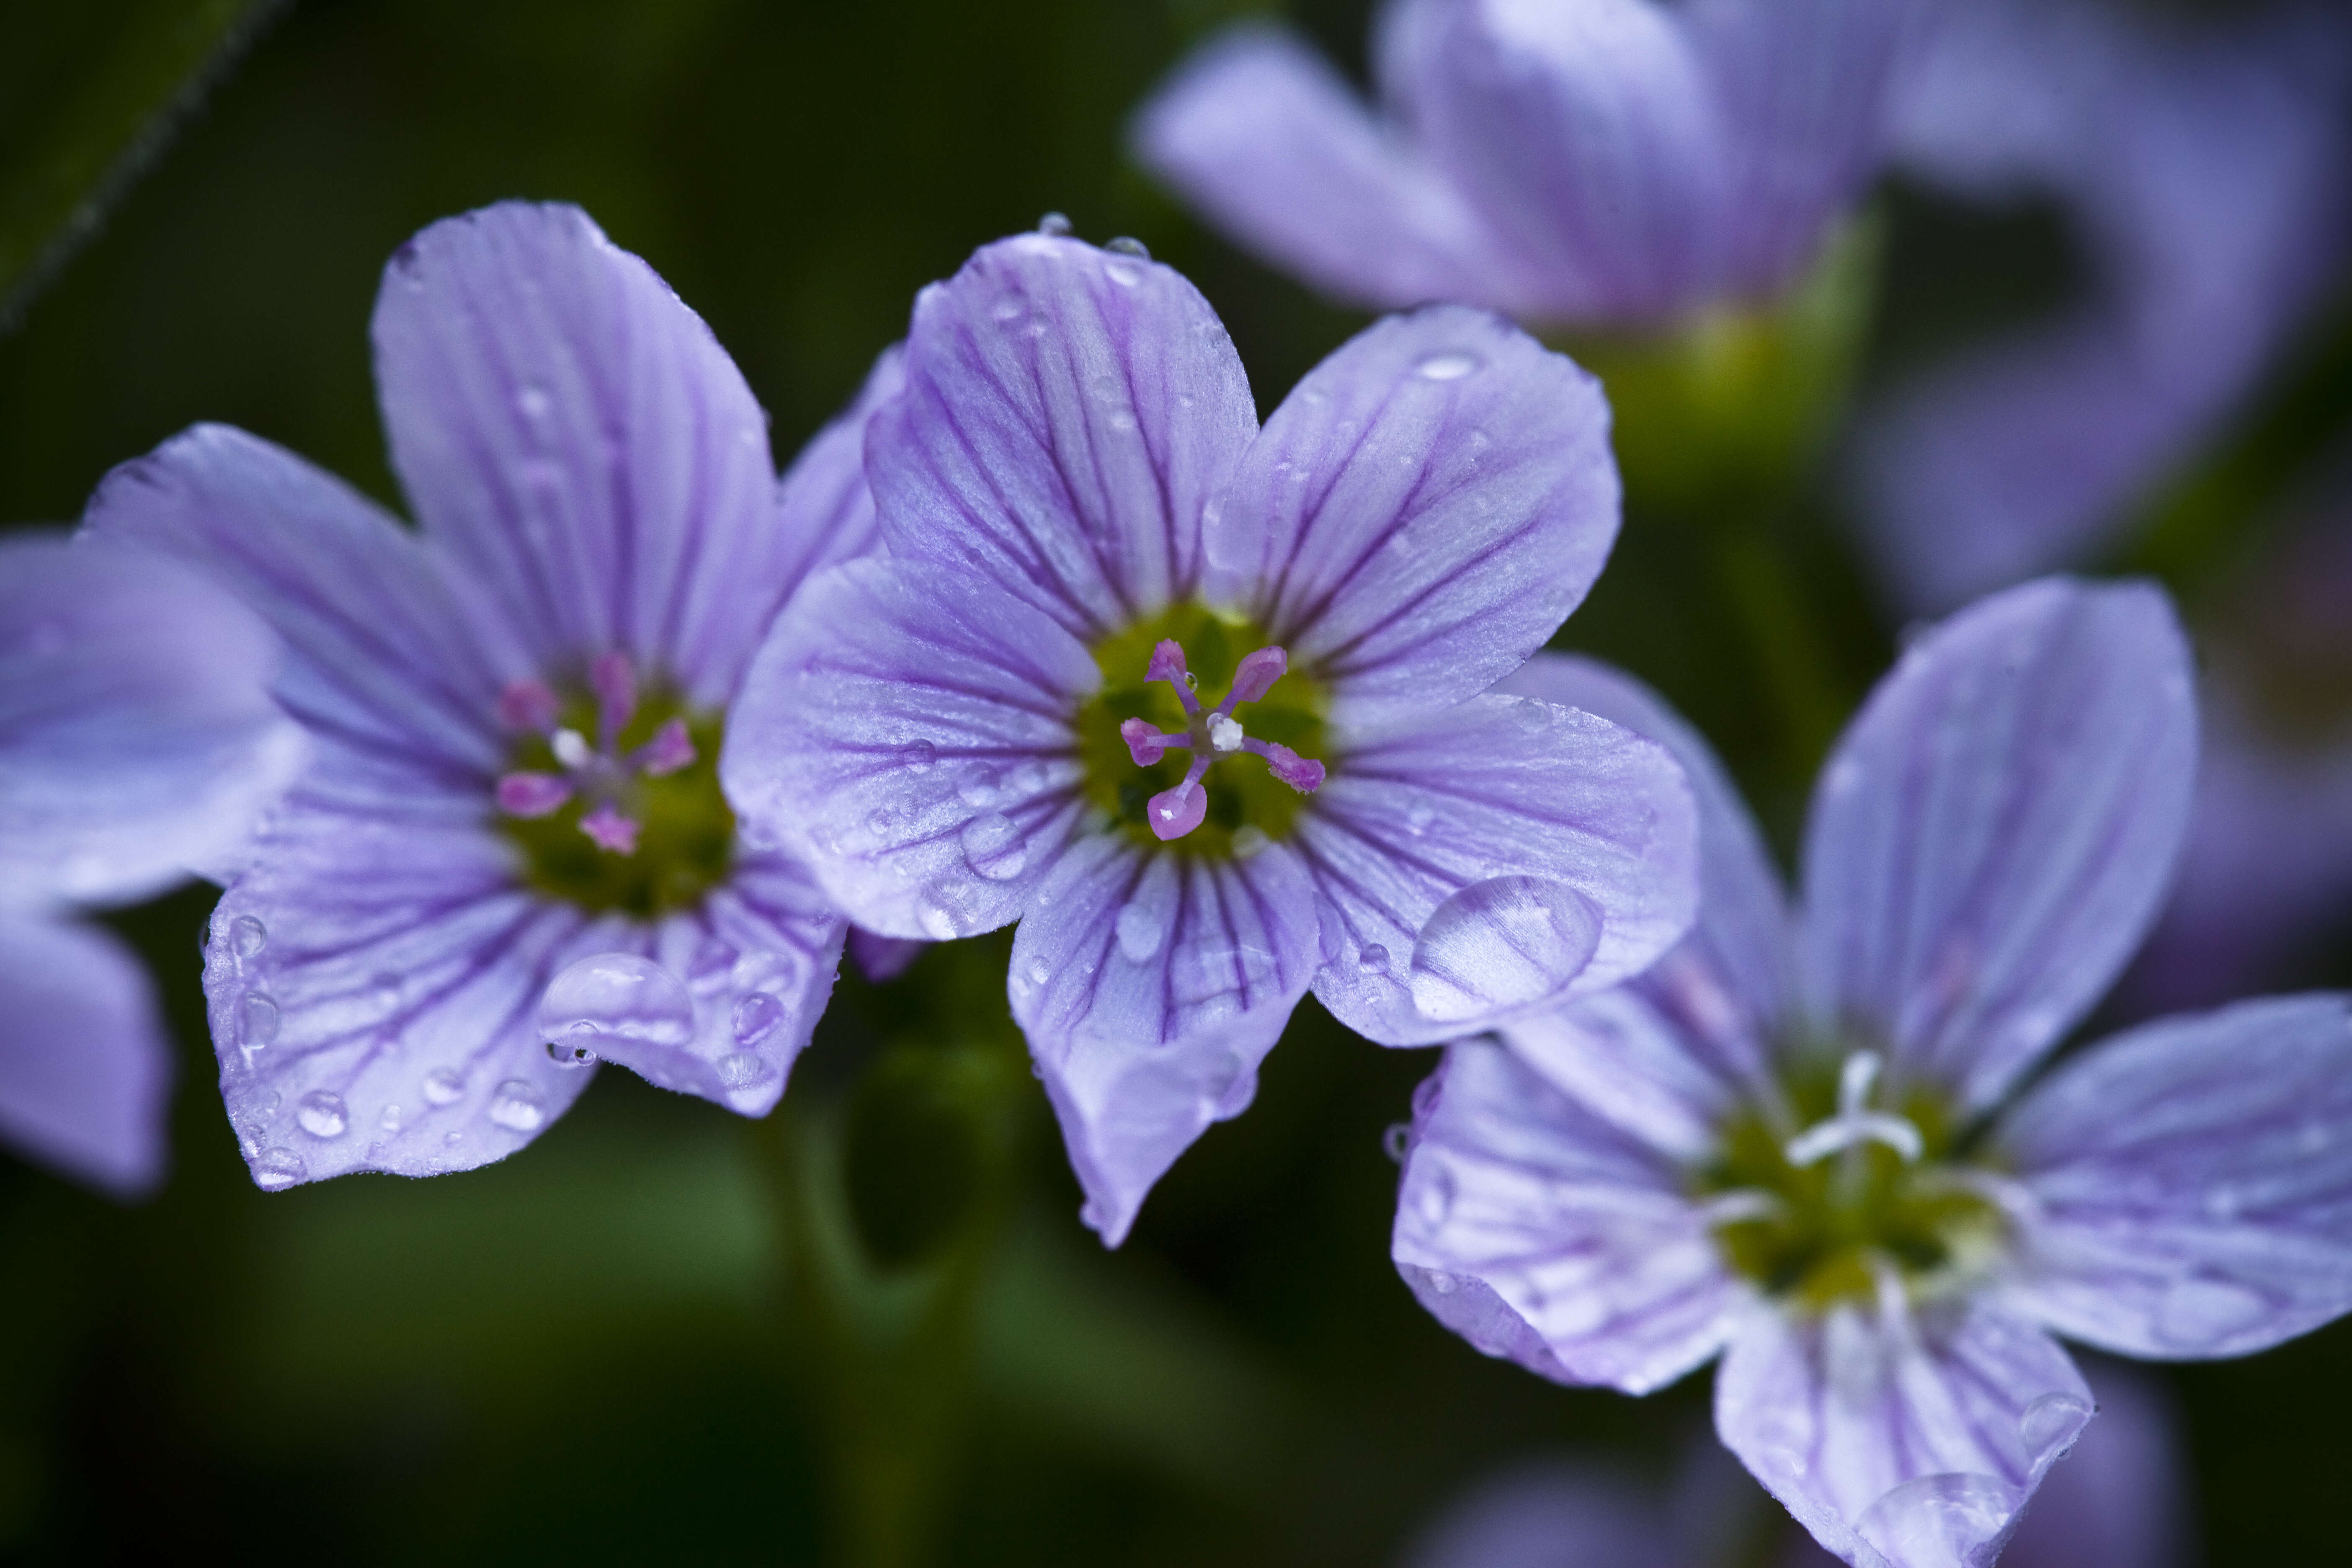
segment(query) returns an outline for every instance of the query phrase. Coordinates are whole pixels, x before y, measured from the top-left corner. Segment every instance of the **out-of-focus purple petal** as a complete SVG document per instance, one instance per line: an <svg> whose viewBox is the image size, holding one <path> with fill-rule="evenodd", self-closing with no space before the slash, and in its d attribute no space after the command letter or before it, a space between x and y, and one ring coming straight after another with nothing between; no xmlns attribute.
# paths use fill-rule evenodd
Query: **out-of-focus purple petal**
<svg viewBox="0 0 2352 1568"><path fill-rule="evenodd" d="M112 938L100 931L0 910L0 1139L31 1159L121 1196L143 1196L161 1181L166 1152L164 1114L173 1068L148 977L140 963Z"/></svg>
<svg viewBox="0 0 2352 1568"><path fill-rule="evenodd" d="M748 837L776 842L808 862L820 884L854 921L886 936L942 940L992 929L1015 920L1082 812L1070 717L1100 683L1100 673L1083 646L1042 612L961 572L899 559L865 559L814 577L776 621L731 713L719 775Z"/></svg>
<svg viewBox="0 0 2352 1568"><path fill-rule="evenodd" d="M1590 715L1526 698L1480 697L1351 748L1298 818L1294 843L1325 901L1325 964L1316 979L1316 994L1339 1020L1381 1044L1439 1042L1619 983L1646 967L1690 929L1698 891L1696 811L1680 771L1663 747ZM1502 989L1477 994L1479 974L1492 974ZM1585 947L1583 919L1597 926ZM1502 879L1509 887L1472 891Z"/></svg>
<svg viewBox="0 0 2352 1568"><path fill-rule="evenodd" d="M2063 1064L2005 1116L1996 1140L2002 1162L2029 1194L2012 1303L2070 1337L2140 1358L2183 1359L2246 1354L2310 1331L2352 1309L2352 1015L2342 996L2315 995L2252 1001L2201 1016L2164 1020L2120 1035Z"/></svg>
<svg viewBox="0 0 2352 1568"><path fill-rule="evenodd" d="M1915 0L1692 0L1683 13L1692 48L1704 66L1721 110L1727 193L1719 263L1728 292L1766 297L1787 284L1811 259L1831 225L1876 175L1890 130L1891 90L1906 41L1916 30L1923 6Z"/></svg>
<svg viewBox="0 0 2352 1568"><path fill-rule="evenodd" d="M930 943L922 940L888 937L855 926L849 930L845 952L866 979L872 984L884 984L903 973Z"/></svg>
<svg viewBox="0 0 2352 1568"><path fill-rule="evenodd" d="M499 728L499 699L507 681L533 672L497 619L471 598L429 546L339 480L279 447L229 426L198 426L109 475L92 500L85 527L99 538L151 548L193 566L244 601L278 634L289 654L275 689L280 702L321 744L436 788L457 782L488 795L490 778L504 767L509 739Z"/></svg>
<svg viewBox="0 0 2352 1568"><path fill-rule="evenodd" d="M2093 1356L2082 1368L2098 1406L2098 1416L2085 1427L2064 1459L2049 1469L2022 1521L2000 1559L2000 1568L2180 1568L2190 1542L2188 1478L2168 1401L2152 1379L2123 1364Z"/></svg>
<svg viewBox="0 0 2352 1568"><path fill-rule="evenodd" d="M1088 1201L1085 1218L1110 1247L1122 1241L1150 1188L1212 1122L1240 1114L1255 1093L1256 1070L1307 984L1319 955L1311 888L1292 852L1277 845L1223 865L1143 848L1111 835L1091 835L1074 843L1039 886L1013 940L1009 986L1014 1016L1027 1036Z"/></svg>
<svg viewBox="0 0 2352 1568"><path fill-rule="evenodd" d="M957 565L1043 611L1069 633L1087 641L1191 592L1199 575L1202 510L1228 480L1256 429L1255 406L1236 353L1213 310L1188 281L1167 267L1065 238L1029 234L982 247L955 277L919 294L904 358L905 395L878 413L870 428L866 459L886 542L896 556Z"/></svg>
<svg viewBox="0 0 2352 1568"><path fill-rule="evenodd" d="M1325 360L1284 400L1213 510L1206 531L1207 599L1244 608L1287 650L1293 665L1331 683L1335 723L1370 723L1439 707L1482 691L1541 645L1582 599L1606 559L1620 523L1620 483L1608 443L1609 410L1594 378L1497 317L1462 307L1440 306L1379 321Z"/></svg>
<svg viewBox="0 0 2352 1568"><path fill-rule="evenodd" d="M2153 586L2042 580L1984 600L1921 637L1876 689L1826 764L1812 805L1803 869L1807 958L1832 1020L1887 1044L1895 1073L1948 1086L1972 1110L1991 1105L2106 989L2149 926L2169 879L2189 810L2198 739L2188 647L2166 598Z"/></svg>
<svg viewBox="0 0 2352 1568"><path fill-rule="evenodd" d="M903 346L895 344L878 357L851 405L811 438L779 481L777 529L793 552L788 563L779 563L782 581L796 585L823 568L867 553L880 542L874 500L864 472L865 431L874 413L903 391Z"/></svg>
<svg viewBox="0 0 2352 1568"><path fill-rule="evenodd" d="M1687 1568L1669 1545L1673 1536L1657 1499L1602 1467L1562 1460L1522 1465L1483 1482L1455 1502L1421 1535L1404 1558L1405 1568Z"/></svg>
<svg viewBox="0 0 2352 1568"><path fill-rule="evenodd" d="M1190 59L1137 115L1131 136L1138 159L1239 243L1336 296L1373 308L1404 308L1440 299L1463 300L1517 312L1543 298L1518 259L1501 250L1479 216L1397 127L1381 123L1325 60L1286 31L1245 23L1225 33Z"/></svg>
<svg viewBox="0 0 2352 1568"><path fill-rule="evenodd" d="M1719 268L1716 217L1726 197L1726 129L1706 69L1678 16L1647 0L1483 0L1454 6L1429 28L1421 68L1429 73L1409 93L1414 122L1435 161L1546 285L1542 314L1586 320L1657 316L1703 295Z"/></svg>
<svg viewBox="0 0 2352 1568"><path fill-rule="evenodd" d="M2343 111L2352 32L2332 7L2280 5L2260 18L2197 26L2150 23L2095 0L1983 0L1951 7L1900 90L1902 156L1916 174L1970 197L2002 201L2041 189L2071 207L2095 274L2093 295L2067 316L1926 374L1865 426L1859 478L1874 543L1896 590L1913 607L1935 609L2078 557L2190 450L2252 384L2341 256L2348 211Z"/></svg>
<svg viewBox="0 0 2352 1568"><path fill-rule="evenodd" d="M268 695L281 653L267 628L235 601L187 569L146 552L41 535L0 541L0 907L137 899L194 869L233 858L262 809L281 792L307 759L306 742Z"/></svg>
<svg viewBox="0 0 2352 1568"><path fill-rule="evenodd" d="M2094 1413L2091 1393L2063 1351L2041 1330L1982 1306L1947 1302L1916 1321L1899 1301L1872 1312L1843 1305L1819 1316L1791 1317L1759 1303L1735 1331L1716 1382L1717 1425L1723 1440L1824 1547L1862 1568L1942 1568L1990 1562L2050 1466L2063 1455Z"/></svg>
<svg viewBox="0 0 2352 1568"><path fill-rule="evenodd" d="M1689 1197L1685 1169L1565 1094L1499 1045L1475 1041L1450 1047L1438 1073L1419 1092L1392 1239L1392 1258L1422 1304L1485 1354L1505 1356L1555 1382L1605 1384L1640 1394L1675 1381L1716 1353L1748 1291L1726 1268L1703 1212Z"/></svg>
<svg viewBox="0 0 2352 1568"><path fill-rule="evenodd" d="M615 648L678 683L696 704L715 708L733 694L750 650L790 585L786 574L807 543L781 526L764 416L735 367L704 324L641 259L612 245L584 213L569 205L504 203L436 223L403 246L388 266L372 328L381 399L394 466L425 530L478 580L543 670Z"/></svg>

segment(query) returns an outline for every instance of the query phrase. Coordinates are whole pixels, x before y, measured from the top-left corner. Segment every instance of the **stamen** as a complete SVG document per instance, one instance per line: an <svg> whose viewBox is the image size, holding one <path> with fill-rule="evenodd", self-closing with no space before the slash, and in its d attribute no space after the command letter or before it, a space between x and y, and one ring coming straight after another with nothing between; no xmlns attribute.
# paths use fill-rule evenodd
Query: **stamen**
<svg viewBox="0 0 2352 1568"><path fill-rule="evenodd" d="M520 818L537 818L551 814L572 799L574 791L569 782L550 773L518 771L500 777L496 785L496 799L502 813Z"/></svg>
<svg viewBox="0 0 2352 1568"><path fill-rule="evenodd" d="M579 825L582 831L605 851L624 856L635 855L641 826L620 812L609 802L604 802L584 816Z"/></svg>
<svg viewBox="0 0 2352 1568"><path fill-rule="evenodd" d="M1924 1141L1917 1128L1906 1118L1865 1109L1884 1062L1874 1052L1862 1051L1850 1055L1841 1068L1837 1113L1788 1141L1783 1152L1790 1165L1801 1168L1869 1142L1878 1142L1894 1150L1906 1163L1918 1162L1924 1154Z"/></svg>
<svg viewBox="0 0 2352 1568"><path fill-rule="evenodd" d="M651 739L635 754L635 760L640 771L649 777L666 776L694 763L698 754L690 738L687 724L682 718L672 718L661 725Z"/></svg>
<svg viewBox="0 0 2352 1568"><path fill-rule="evenodd" d="M501 692L499 704L499 720L508 730L522 732L544 734L553 724L560 707L554 692L543 682L529 677L509 681Z"/></svg>
<svg viewBox="0 0 2352 1568"><path fill-rule="evenodd" d="M1248 737L1241 722L1231 715L1238 704L1262 700L1287 669L1286 651L1272 645L1254 651L1238 662L1229 692L1213 709L1203 714L1180 643L1165 638L1155 647L1147 669L1146 681L1165 681L1172 687L1190 721L1184 735L1165 734L1139 717L1123 721L1118 730L1137 766L1152 766L1170 750L1191 750L1194 755L1182 782L1150 798L1146 818L1154 836L1165 842L1183 837L1205 821L1207 799L1202 781L1212 760L1246 751L1264 759L1274 776L1304 794L1315 790L1328 773L1322 763L1301 758L1289 747Z"/></svg>

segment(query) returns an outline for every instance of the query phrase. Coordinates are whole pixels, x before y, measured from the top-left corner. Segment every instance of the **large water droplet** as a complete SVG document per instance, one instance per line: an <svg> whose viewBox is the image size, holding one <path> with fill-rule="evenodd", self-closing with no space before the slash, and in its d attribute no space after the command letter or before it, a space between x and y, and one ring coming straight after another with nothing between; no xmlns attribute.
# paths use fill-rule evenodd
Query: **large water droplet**
<svg viewBox="0 0 2352 1568"><path fill-rule="evenodd" d="M433 1106L445 1107L457 1103L465 1095L465 1079L459 1073L446 1068L437 1068L427 1074L422 1087L423 1097Z"/></svg>
<svg viewBox="0 0 2352 1568"><path fill-rule="evenodd" d="M534 1088L523 1080L511 1079L501 1082L496 1089L488 1110L489 1119L498 1125L518 1132L535 1131L543 1125L547 1118L545 1102Z"/></svg>
<svg viewBox="0 0 2352 1568"><path fill-rule="evenodd" d="M237 1029L239 1043L248 1049L265 1048L278 1037L281 1021L280 1010L273 998L260 992L251 992L243 996L239 1006Z"/></svg>
<svg viewBox="0 0 2352 1568"><path fill-rule="evenodd" d="M313 1137L324 1140L337 1139L343 1135L348 1126L346 1105L341 1097L330 1091L316 1090L305 1095L298 1105L297 1121L304 1131Z"/></svg>
<svg viewBox="0 0 2352 1568"><path fill-rule="evenodd" d="M1921 1477L1885 1492L1856 1522L1861 1537L1892 1562L1926 1566L1948 1564L1958 1568L1979 1560L1977 1549L1997 1537L2019 1505L2016 1489L1989 1475L1955 1472Z"/></svg>
<svg viewBox="0 0 2352 1568"><path fill-rule="evenodd" d="M1414 373L1422 378L1435 382L1448 382L1462 379L1479 370L1484 363L1478 356L1466 351L1454 350L1434 353L1423 358L1414 365Z"/></svg>
<svg viewBox="0 0 2352 1568"><path fill-rule="evenodd" d="M1158 952L1165 935L1164 921L1159 913L1139 904L1129 904L1120 909L1115 920L1115 935L1119 951L1130 962L1140 963L1148 961Z"/></svg>
<svg viewBox="0 0 2352 1568"><path fill-rule="evenodd" d="M551 1061L557 1067L569 1070L585 1068L598 1060L593 1046L598 1035L590 1026L574 1024L572 1033L563 1037L546 1041L545 1049Z"/></svg>
<svg viewBox="0 0 2352 1568"><path fill-rule="evenodd" d="M308 1174L307 1165L303 1159L289 1149L278 1145L265 1149L254 1158L252 1168L256 1184L264 1190L273 1192L282 1190L304 1180Z"/></svg>
<svg viewBox="0 0 2352 1568"><path fill-rule="evenodd" d="M2271 1315L2268 1302L2259 1294L2240 1285L2207 1276L2191 1276L2173 1282L2158 1306L2153 1326L2158 1338L2180 1349L2210 1354L2235 1353L2234 1339L2263 1323Z"/></svg>
<svg viewBox="0 0 2352 1568"><path fill-rule="evenodd" d="M974 872L992 880L1007 880L1018 876L1026 866L1026 847L1015 824L1004 814L992 812L967 821L959 837L965 860Z"/></svg>
<svg viewBox="0 0 2352 1568"><path fill-rule="evenodd" d="M268 935L265 923L252 915L241 915L231 922L230 934L232 951L240 961L257 957L268 944Z"/></svg>
<svg viewBox="0 0 2352 1568"><path fill-rule="evenodd" d="M731 1020L732 1034L738 1044L746 1047L754 1046L774 1032L783 1015L783 1005L774 995L762 992L755 992L741 997L734 1005Z"/></svg>
<svg viewBox="0 0 2352 1568"><path fill-rule="evenodd" d="M2067 1448L2094 1413L2094 1406L2080 1396L2063 1391L2043 1394L2030 1404L2020 1418L2020 1438L2029 1458L2035 1460Z"/></svg>
<svg viewBox="0 0 2352 1568"><path fill-rule="evenodd" d="M1560 989L1583 970L1598 945L1601 922L1591 903L1563 884L1529 877L1507 877L1484 881L1460 890L1439 906L1416 937L1412 955L1410 985L1416 1009L1430 1020L1451 1023L1538 1001Z"/></svg>
<svg viewBox="0 0 2352 1568"><path fill-rule="evenodd" d="M537 1016L541 1038L592 1046L597 1055L618 1059L618 1047L629 1042L674 1048L690 1042L695 1033L695 1005L684 984L664 967L636 953L614 952L592 955L571 964L555 976L543 994Z"/></svg>

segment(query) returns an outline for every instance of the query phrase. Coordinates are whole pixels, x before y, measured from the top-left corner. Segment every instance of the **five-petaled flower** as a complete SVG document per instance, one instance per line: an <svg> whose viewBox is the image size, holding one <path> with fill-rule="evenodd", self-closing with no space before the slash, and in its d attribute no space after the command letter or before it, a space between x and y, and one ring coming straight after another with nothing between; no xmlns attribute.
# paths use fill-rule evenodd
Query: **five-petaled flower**
<svg viewBox="0 0 2352 1568"><path fill-rule="evenodd" d="M1246 1106L1260 1062L1309 985L1341 1022L1382 1043L1425 1044L1638 973L1687 929L1696 891L1693 804L1665 751L1601 720L1540 700L1484 694L1549 636L1594 580L1615 534L1619 498L1601 397L1589 375L1493 315L1448 306L1377 322L1306 377L1261 431L1239 360L1213 311L1183 278L1139 256L1041 234L995 243L917 301L901 394L871 422L866 460L887 553L812 580L762 647L730 734L721 773L746 819L784 837L857 923L895 937L961 937L1018 921L1008 986L1103 1237L1123 1237L1149 1188L1207 1125Z"/></svg>
<svg viewBox="0 0 2352 1568"><path fill-rule="evenodd" d="M1514 678L1517 689L1609 715L1674 747L1700 794L1706 894L1689 940L1633 984L1452 1049L1419 1097L1393 1234L1394 1258L1425 1306L1477 1346L1555 1379L1646 1393L1722 1352L1715 1410L1722 1438L1827 1548L1863 1568L1985 1563L2094 1410L2089 1391L2053 1333L2134 1357L2174 1360L2243 1354L2309 1331L2352 1306L2352 1020L2341 995L2267 998L2137 1027L2050 1064L2053 1048L2112 981L2154 916L2180 841L2198 747L2188 647L2157 590L2043 580L1982 602L1914 644L1844 736L1822 774L1806 837L1802 914L1792 919L1757 835L1703 743L1646 693L1595 665L1550 658Z"/></svg>
<svg viewBox="0 0 2352 1568"><path fill-rule="evenodd" d="M277 695L317 742L313 768L268 822L213 917L205 981L226 1100L257 1182L269 1189L364 1168L422 1174L483 1164L524 1143L577 1097L597 1058L751 1114L772 1108L830 992L845 926L795 861L739 832L715 773L728 708L772 614L806 574L868 546L873 512L856 464L863 410L896 376L886 357L859 409L817 440L779 487L761 409L712 335L641 260L614 247L576 208L506 204L433 226L390 263L373 325L380 392L394 465L422 524L421 536L300 458L230 427L198 426L108 478L90 507L89 531L181 558L231 589L277 629L292 655Z"/></svg>
<svg viewBox="0 0 2352 1568"><path fill-rule="evenodd" d="M1529 321L1664 325L1706 306L1761 302L1786 288L1876 171L1886 136L1890 80L1916 4L1900 0L1400 0L1387 9L1372 52L1388 112L1371 115L1337 72L1290 35L1247 24L1208 47L1139 114L1134 138L1139 158L1232 236L1311 282L1355 302L1390 309L1437 299L1476 302Z"/></svg>
<svg viewBox="0 0 2352 1568"><path fill-rule="evenodd" d="M120 1194L143 1194L162 1177L171 1055L146 973L107 932L61 918L78 907L134 902L196 871L219 874L236 864L257 816L300 770L305 741L268 694L280 652L265 626L227 595L173 563L96 542L31 534L0 542L0 1139L37 1159Z"/></svg>

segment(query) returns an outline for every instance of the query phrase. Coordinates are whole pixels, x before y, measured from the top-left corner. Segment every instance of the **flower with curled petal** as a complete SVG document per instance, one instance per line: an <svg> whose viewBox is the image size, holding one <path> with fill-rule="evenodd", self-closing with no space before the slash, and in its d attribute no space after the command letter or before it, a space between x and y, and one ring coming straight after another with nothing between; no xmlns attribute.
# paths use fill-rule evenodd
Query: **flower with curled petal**
<svg viewBox="0 0 2352 1568"><path fill-rule="evenodd" d="M614 247L577 208L506 204L434 225L389 263L373 323L380 396L395 468L422 526L413 531L347 487L278 447L232 428L199 426L109 477L91 503L88 531L177 557L225 585L275 627L292 655L277 696L316 742L314 767L272 817L213 916L205 984L226 1105L257 1182L269 1189L363 1169L418 1175L482 1165L524 1144L577 1098L596 1058L751 1115L772 1108L831 990L845 926L793 858L740 832L715 772L729 710L760 634L802 577L870 543L872 510L856 462L864 412L896 379L887 356L857 409L817 440L779 486L761 410L709 331L640 259Z"/></svg>
<svg viewBox="0 0 2352 1568"><path fill-rule="evenodd" d="M171 1055L146 973L110 934L61 918L74 908L135 901L197 870L223 874L236 863L257 816L301 769L304 737L268 698L280 650L260 622L200 577L166 561L92 542L27 534L0 542L0 1139L37 1159L121 1195L144 1193L162 1177Z"/></svg>
<svg viewBox="0 0 2352 1568"><path fill-rule="evenodd" d="M2188 1359L2245 1354L2311 1330L2352 1308L2352 1014L2340 994L2274 997L2137 1026L2050 1065L2051 1051L2113 980L2156 915L2185 826L2198 743L2188 647L2159 591L2043 579L1979 603L1914 643L1844 735L1818 784L1806 840L1801 914L1791 915L1757 834L1703 742L1646 692L1601 666L1557 658L1528 667L1505 687L1605 714L1674 748L1700 794L1705 892L1695 933L1634 983L1453 1048L1416 1100L1392 1253L1422 1303L1476 1346L1559 1381L1649 1392L1720 1354L1715 1415L1722 1439L1828 1550L1862 1568L1986 1563L2093 1412L2092 1396L2053 1333L2131 1357Z"/></svg>
<svg viewBox="0 0 2352 1568"><path fill-rule="evenodd" d="M1210 1122L1239 1113L1290 1010L1310 986L1340 1021L1382 1043L1424 1044L1632 975L1680 936L1696 897L1692 804L1665 752L1607 722L1541 700L1483 694L1548 637L1591 585L1615 535L1619 498L1598 388L1570 362L1486 312L1439 307L1375 323L1307 375L1261 430L1237 355L1208 303L1178 274L1139 256L1041 233L993 244L919 299L904 358L905 391L874 416L866 458L887 555L817 577L779 618L745 686L720 771L746 818L787 841L856 922L885 936L952 938L1018 922L1008 988L1104 1239L1123 1237L1149 1188Z"/></svg>

